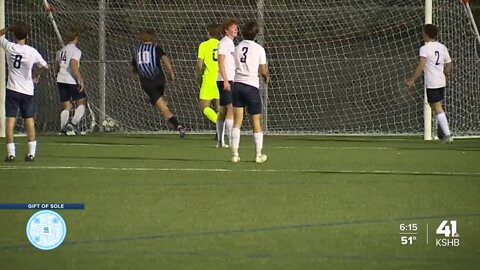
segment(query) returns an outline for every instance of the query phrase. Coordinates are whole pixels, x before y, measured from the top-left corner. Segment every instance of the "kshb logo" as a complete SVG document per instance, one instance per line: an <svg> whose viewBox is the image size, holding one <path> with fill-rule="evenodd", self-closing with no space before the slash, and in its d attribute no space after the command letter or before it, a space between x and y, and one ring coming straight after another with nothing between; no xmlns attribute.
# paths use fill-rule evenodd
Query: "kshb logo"
<svg viewBox="0 0 480 270"><path fill-rule="evenodd" d="M456 247L460 246L460 241L459 236L460 236L457 230L457 221L455 220L443 220L436 230L437 237L442 234L443 238L437 238L436 240L436 246L444 247L453 246L451 247Z"/></svg>

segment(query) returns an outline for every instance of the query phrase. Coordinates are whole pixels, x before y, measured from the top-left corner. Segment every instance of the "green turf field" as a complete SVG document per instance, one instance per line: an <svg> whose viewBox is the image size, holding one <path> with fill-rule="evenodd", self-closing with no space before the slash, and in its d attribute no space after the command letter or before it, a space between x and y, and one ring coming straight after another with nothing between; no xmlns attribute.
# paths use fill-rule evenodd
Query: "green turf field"
<svg viewBox="0 0 480 270"><path fill-rule="evenodd" d="M80 202L85 203L85 210L58 210L67 223L68 233L63 245L52 251L40 251L30 245L24 227L35 210L0 210L0 269L220 269L224 270L249 269L477 269L480 262L480 139L457 140L451 145L423 141L419 138L389 137L288 137L265 136L265 151L269 159L265 164L254 164L251 136L242 136L240 152L242 163L231 164L229 149L215 149L212 135L191 135L183 139L173 135L125 136L39 137L37 160L33 163L26 163L20 158L26 151L25 138L17 138L17 162L0 164L0 202ZM460 247L436 247L436 229L443 220L457 220ZM418 230L412 245L400 245L400 224L417 223ZM3 145L0 150L1 157L6 155ZM427 246L427 223L429 242Z"/></svg>

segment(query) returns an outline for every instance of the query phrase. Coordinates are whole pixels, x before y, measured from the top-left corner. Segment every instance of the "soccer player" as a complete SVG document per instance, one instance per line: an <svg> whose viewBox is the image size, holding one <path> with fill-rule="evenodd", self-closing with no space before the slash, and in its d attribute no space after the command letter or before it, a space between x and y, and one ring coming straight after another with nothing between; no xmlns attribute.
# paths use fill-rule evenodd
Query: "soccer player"
<svg viewBox="0 0 480 270"><path fill-rule="evenodd" d="M259 89L259 72L267 84L271 82L267 66L266 55L264 48L254 41L260 30L258 23L254 22L248 22L242 29L243 41L239 43L235 49L234 56L236 70L232 92L232 96L234 111L234 123L232 131L232 137L231 148L233 156L231 162L239 162L240 158L238 153L240 138L240 129L242 124L244 112L244 107L246 107L248 113L251 117L255 147L255 163L262 163L267 160L267 156L262 154L263 142L263 135L261 123L261 118L262 104Z"/></svg>
<svg viewBox="0 0 480 270"><path fill-rule="evenodd" d="M220 35L221 35L220 25L216 24L211 24L207 26L208 40L201 43L198 50L198 59L195 68L197 79L200 85L199 106L201 111L211 122L216 123L217 119L217 113L210 107L212 99L218 112L219 108L219 93L216 81L218 74L218 53L217 53Z"/></svg>
<svg viewBox="0 0 480 270"><path fill-rule="evenodd" d="M57 54L54 69L57 74L57 83L60 100L62 104L62 110L60 114L60 129L62 133L66 135L70 115L70 111L72 108L72 103L76 103L76 108L71 122L74 132L78 134L78 125L85 112L86 100L86 94L84 90L84 80L80 71L80 65L81 51L77 47L79 39L79 32L73 28L67 31L66 36L66 40L68 44L63 47Z"/></svg>
<svg viewBox="0 0 480 270"><path fill-rule="evenodd" d="M143 90L150 98L150 102L159 109L162 115L179 133L180 137L184 137L186 133L184 128L169 109L164 98L165 76L161 66L162 62L165 65L169 81L173 82L175 77L173 68L168 57L161 47L155 44L154 43L155 32L151 29L146 29L140 32L139 37L141 43L136 50L136 53L132 61L133 71L139 75L141 86Z"/></svg>
<svg viewBox="0 0 480 270"><path fill-rule="evenodd" d="M38 82L40 76L48 67L46 62L36 49L27 45L26 46L27 28L24 22L20 22L0 30L0 45L5 50L6 54L8 70L8 80L6 88L5 105L6 117L6 121L5 125L6 129L7 155L5 161L10 162L15 160L16 154L13 133L18 111L20 110L22 116L27 130L28 152L25 157L25 161L34 161L36 153L36 144L34 119L35 113L34 88L34 84ZM5 34L9 31L13 32L16 43L11 42L6 39ZM32 76L32 70L35 64L37 66Z"/></svg>
<svg viewBox="0 0 480 270"><path fill-rule="evenodd" d="M235 49L234 40L238 33L238 20L231 18L227 18L222 24L222 26L224 37L220 40L218 48L218 63L219 73L217 81L220 97L220 109L216 124L218 138L217 147L225 147L228 145L224 143L224 130L226 132L230 144L231 140L231 131L233 124L233 108L232 104L231 87L235 74L235 61L233 55Z"/></svg>
<svg viewBox="0 0 480 270"><path fill-rule="evenodd" d="M452 70L452 62L447 47L437 41L438 30L437 26L431 24L427 24L424 26L423 35L425 45L420 48L419 57L420 57L418 65L412 77L406 81L408 88L412 89L416 80L424 73L425 86L427 90L427 100L430 106L435 113L440 127L445 136L442 140L443 143L452 143L453 141L446 115L442 106L446 84L446 79Z"/></svg>

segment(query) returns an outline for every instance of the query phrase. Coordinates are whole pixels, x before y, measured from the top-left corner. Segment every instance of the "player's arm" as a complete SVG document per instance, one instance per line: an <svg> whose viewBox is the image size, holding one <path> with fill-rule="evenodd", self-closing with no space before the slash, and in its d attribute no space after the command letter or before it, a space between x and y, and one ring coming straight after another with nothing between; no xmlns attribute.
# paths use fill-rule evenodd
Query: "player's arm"
<svg viewBox="0 0 480 270"><path fill-rule="evenodd" d="M224 88L224 90L228 91L230 90L230 86L227 75L226 70L225 62L226 58L226 55L222 54L220 54L218 55L218 59L219 71L221 76L223 80Z"/></svg>
<svg viewBox="0 0 480 270"><path fill-rule="evenodd" d="M175 78L175 76L173 68L169 58L167 55L163 55L161 58L162 62L164 65L166 69L168 78L171 82L173 82Z"/></svg>
<svg viewBox="0 0 480 270"><path fill-rule="evenodd" d="M268 84L272 81L271 80L268 69L267 64L260 64L259 66L259 70L261 75L264 79L265 83Z"/></svg>
<svg viewBox="0 0 480 270"><path fill-rule="evenodd" d="M80 92L82 92L84 88L84 80L81 74L79 66L79 60L74 58L71 58L70 63L70 67L72 70L74 76L78 84L78 88Z"/></svg>
<svg viewBox="0 0 480 270"><path fill-rule="evenodd" d="M445 63L444 70L445 77L447 77L451 74L453 70L453 66L452 62L448 62L450 63Z"/></svg>
<svg viewBox="0 0 480 270"><path fill-rule="evenodd" d="M406 83L409 89L413 88L415 81L421 76L426 64L427 59L424 57L420 57L419 62L416 69L415 70L414 74L411 77L411 78L406 81Z"/></svg>
<svg viewBox="0 0 480 270"><path fill-rule="evenodd" d="M204 69L204 60L200 58L199 57L195 66L195 69L196 79L199 85L203 84L202 83L202 77Z"/></svg>
<svg viewBox="0 0 480 270"><path fill-rule="evenodd" d="M55 61L54 64L54 70L55 74L59 74L58 73L60 69L60 52L62 51L58 51L56 55Z"/></svg>
<svg viewBox="0 0 480 270"><path fill-rule="evenodd" d="M48 64L42 59L44 61L37 62L37 67L33 72L33 79L34 83L38 83L40 79L40 77L44 72L48 70Z"/></svg>
<svg viewBox="0 0 480 270"><path fill-rule="evenodd" d="M9 26L0 30L0 36L4 36L6 33L12 29L12 26Z"/></svg>
<svg viewBox="0 0 480 270"><path fill-rule="evenodd" d="M6 33L12 30L14 26L9 26L0 30L0 45L5 49L7 48L8 44L12 43L9 41L4 37Z"/></svg>

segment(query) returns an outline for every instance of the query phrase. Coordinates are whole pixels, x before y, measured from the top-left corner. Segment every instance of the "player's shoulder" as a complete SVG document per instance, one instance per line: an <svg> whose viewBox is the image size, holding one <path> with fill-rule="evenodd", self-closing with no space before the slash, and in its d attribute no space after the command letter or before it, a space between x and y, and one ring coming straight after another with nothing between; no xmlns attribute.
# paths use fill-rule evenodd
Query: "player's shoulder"
<svg viewBox="0 0 480 270"><path fill-rule="evenodd" d="M219 41L219 45L234 45L234 44L233 40L229 38L226 36L225 36Z"/></svg>

